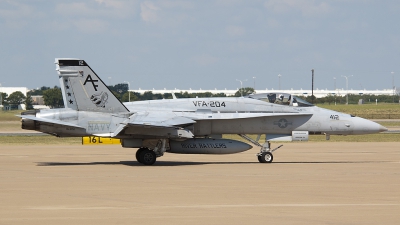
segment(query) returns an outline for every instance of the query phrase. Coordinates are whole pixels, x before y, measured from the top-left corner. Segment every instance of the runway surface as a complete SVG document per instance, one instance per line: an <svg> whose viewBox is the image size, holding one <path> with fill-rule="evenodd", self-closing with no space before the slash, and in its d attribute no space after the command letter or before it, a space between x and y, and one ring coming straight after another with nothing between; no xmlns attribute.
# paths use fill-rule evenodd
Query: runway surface
<svg viewBox="0 0 400 225"><path fill-rule="evenodd" d="M334 142L310 143L287 143L274 154L274 162L270 164L259 164L255 156L257 149L234 155L187 155L167 154L159 159L154 166L143 166L134 160L135 149L124 149L117 145L110 146L48 145L39 146L7 145L0 146L0 224L400 224L400 143L352 143Z"/></svg>

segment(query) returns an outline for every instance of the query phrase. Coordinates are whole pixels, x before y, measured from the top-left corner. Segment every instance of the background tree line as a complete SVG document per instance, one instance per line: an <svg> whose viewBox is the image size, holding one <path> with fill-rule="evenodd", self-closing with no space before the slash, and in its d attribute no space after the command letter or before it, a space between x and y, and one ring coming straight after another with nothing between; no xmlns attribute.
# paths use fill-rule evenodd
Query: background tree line
<svg viewBox="0 0 400 225"><path fill-rule="evenodd" d="M20 104L25 104L28 109L33 109L33 101L31 96L39 95L43 96L44 104L52 108L63 108L64 104L60 87L56 86L52 88L44 86L40 88L31 90L25 95L21 92L17 91L9 95L8 97L6 93L1 93L2 105L7 104L17 106ZM107 86L119 100L123 102L147 100L166 99L172 99L172 93L155 94L150 91L141 94L137 92L128 92L128 84L124 83L113 85ZM365 104L369 103L374 104L377 98L378 103L393 103L391 102L399 103L399 95L392 96L390 95L354 95L350 94L348 98L349 100L349 104L358 104L359 99L363 99ZM297 96L309 102L314 100L314 104L338 104L346 104L346 96L341 96L329 95L322 98L316 98L313 96ZM177 98L188 98L219 97L227 97L227 95L223 93L213 94L210 92L193 93L183 92L174 93ZM238 90L233 96L236 97L245 96L254 92L254 89L250 87L245 87Z"/></svg>
<svg viewBox="0 0 400 225"><path fill-rule="evenodd" d="M33 103L31 96L28 93L26 97L22 92L18 91L11 93L8 97L7 93L0 93L1 96L0 101L1 99L0 105L9 105L13 108L11 109L18 109L18 105L23 104L27 105L27 109L33 109L32 103Z"/></svg>
<svg viewBox="0 0 400 225"><path fill-rule="evenodd" d="M379 104L380 103L399 103L399 96L397 95L394 96L390 95L367 95L365 94L361 95L349 94L348 97L348 103L351 104L358 104L359 100L362 99L365 105L366 104L375 104L377 99ZM314 104L336 104L346 104L346 95L340 96L333 95L329 95L321 98L315 98L314 96ZM311 103L313 99L312 96L297 96Z"/></svg>

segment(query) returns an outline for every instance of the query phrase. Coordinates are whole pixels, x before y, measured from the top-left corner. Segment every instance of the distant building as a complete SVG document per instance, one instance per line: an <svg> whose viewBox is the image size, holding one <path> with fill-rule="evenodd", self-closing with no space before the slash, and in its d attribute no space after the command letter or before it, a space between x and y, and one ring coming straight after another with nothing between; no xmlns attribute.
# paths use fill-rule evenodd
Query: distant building
<svg viewBox="0 0 400 225"><path fill-rule="evenodd" d="M313 95L318 98L325 97L329 95L344 96L348 93L348 94L359 95L393 95L393 89L375 90L345 90L341 89L331 90L327 90L315 89ZM171 92L178 93L182 92L195 93L199 93L210 92L213 94L223 93L227 95L227 96L231 96L235 94L239 89L234 90L220 89L222 90L212 89L207 90L199 89L158 89L159 90L153 89L139 89L137 90L129 90L132 92L136 92L142 94L146 92L150 91L154 94L173 93ZM286 93L298 96L311 96L312 90L302 90L304 89L296 90L291 89L289 90L282 90L266 89L261 90L256 90L256 93L268 93L272 92L281 93Z"/></svg>
<svg viewBox="0 0 400 225"><path fill-rule="evenodd" d="M32 98L32 105L34 109L50 109L50 107L45 105L43 96L41 95L35 95L31 96Z"/></svg>
<svg viewBox="0 0 400 225"><path fill-rule="evenodd" d="M44 105L44 99L42 95L33 95L31 96L32 100L32 105Z"/></svg>
<svg viewBox="0 0 400 225"><path fill-rule="evenodd" d="M6 93L8 96L14 92L18 91L22 92L26 97L28 90L28 88L26 87L0 87L0 92L2 93Z"/></svg>
<svg viewBox="0 0 400 225"><path fill-rule="evenodd" d="M0 86L0 93L6 93L7 95L8 96L14 92L19 91L23 93L26 97L28 90L28 88L24 87L4 87ZM0 95L0 108L4 107L4 110L8 110L13 109L12 106L4 106L1 104L4 100ZM18 107L17 105L16 107Z"/></svg>
<svg viewBox="0 0 400 225"><path fill-rule="evenodd" d="M222 93L226 94L227 96L232 95L233 95L239 90L231 90L223 89L225 90L210 89L206 90L208 89L202 90L204 89L195 90L197 89L160 89L157 90L153 89L140 89L140 88L137 90L129 90L132 92L136 92L142 94L146 92L150 91L154 94L173 93L171 92L178 93L183 92L181 93L188 92L189 94L192 93L202 93L209 92L213 94L217 94Z"/></svg>

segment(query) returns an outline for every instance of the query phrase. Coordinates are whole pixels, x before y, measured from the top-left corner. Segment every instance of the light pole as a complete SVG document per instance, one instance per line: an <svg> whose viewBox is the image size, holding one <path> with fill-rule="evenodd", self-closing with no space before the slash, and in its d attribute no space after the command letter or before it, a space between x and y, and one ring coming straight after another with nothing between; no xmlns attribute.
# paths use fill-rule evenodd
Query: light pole
<svg viewBox="0 0 400 225"><path fill-rule="evenodd" d="M346 81L346 92L347 90L346 99L346 105L348 105L348 76L347 76L342 75L342 77L345 77ZM349 77L352 77L354 75L350 75Z"/></svg>
<svg viewBox="0 0 400 225"><path fill-rule="evenodd" d="M243 90L242 85L242 80L237 79L235 79L241 83L240 93L241 91L241 97L243 97L243 93L242 92ZM243 80L243 81L247 81L247 79Z"/></svg>
<svg viewBox="0 0 400 225"><path fill-rule="evenodd" d="M129 99L129 103L130 101L130 83L127 81L123 81L128 84L128 94L129 98L128 96Z"/></svg>
<svg viewBox="0 0 400 225"><path fill-rule="evenodd" d="M254 82L254 86L253 87L255 93L255 81L256 77L253 77Z"/></svg>
<svg viewBox="0 0 400 225"><path fill-rule="evenodd" d="M335 98L335 106L336 104L336 77L333 77L334 81L334 88L335 94L334 92Z"/></svg>
<svg viewBox="0 0 400 225"><path fill-rule="evenodd" d="M334 88L336 94L336 77L333 77L334 81Z"/></svg>
<svg viewBox="0 0 400 225"><path fill-rule="evenodd" d="M392 76L392 80L393 94L393 104L394 102L395 88L394 81L394 72L391 72Z"/></svg>
<svg viewBox="0 0 400 225"><path fill-rule="evenodd" d="M281 76L283 75L279 74L278 73L279 81L279 90L281 90Z"/></svg>
<svg viewBox="0 0 400 225"><path fill-rule="evenodd" d="M0 92L0 107L2 107L2 100L3 102L2 96L2 92ZM0 82L0 86L1 88L1 84Z"/></svg>

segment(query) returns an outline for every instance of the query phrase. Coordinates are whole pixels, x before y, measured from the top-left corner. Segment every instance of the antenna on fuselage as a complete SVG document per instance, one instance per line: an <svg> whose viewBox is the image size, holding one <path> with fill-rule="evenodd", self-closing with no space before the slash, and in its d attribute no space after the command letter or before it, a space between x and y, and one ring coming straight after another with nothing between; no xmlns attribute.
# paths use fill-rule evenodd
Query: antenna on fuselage
<svg viewBox="0 0 400 225"><path fill-rule="evenodd" d="M312 97L311 95L312 104L314 104L314 97L313 93L314 83L314 69L310 70L312 71Z"/></svg>

